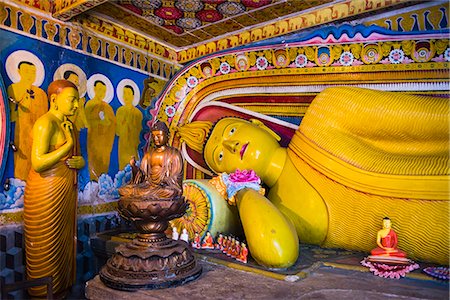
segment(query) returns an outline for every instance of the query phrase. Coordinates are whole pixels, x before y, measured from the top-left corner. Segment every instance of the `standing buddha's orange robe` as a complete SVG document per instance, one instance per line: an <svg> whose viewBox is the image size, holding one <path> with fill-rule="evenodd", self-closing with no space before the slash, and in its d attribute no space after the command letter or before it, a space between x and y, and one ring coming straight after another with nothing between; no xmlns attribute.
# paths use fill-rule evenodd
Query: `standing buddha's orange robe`
<svg viewBox="0 0 450 300"><path fill-rule="evenodd" d="M53 290L55 294L63 293L75 283L76 275L76 224L77 202L77 170L68 168L65 162L67 158L72 157L72 152L49 169L39 173L31 169L28 176L24 197L24 226L27 275L29 280L48 276L52 276L53 282ZM29 288L30 296L46 296L46 286Z"/></svg>

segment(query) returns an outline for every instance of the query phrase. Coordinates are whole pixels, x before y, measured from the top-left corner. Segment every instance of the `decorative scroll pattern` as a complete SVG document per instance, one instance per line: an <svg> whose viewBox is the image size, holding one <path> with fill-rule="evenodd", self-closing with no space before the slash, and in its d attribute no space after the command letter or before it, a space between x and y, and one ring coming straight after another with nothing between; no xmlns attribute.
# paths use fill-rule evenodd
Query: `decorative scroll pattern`
<svg viewBox="0 0 450 300"><path fill-rule="evenodd" d="M120 26L118 26L106 20L101 19L94 16L89 16L89 18L85 17L78 17L76 21L84 27L89 29L102 35L132 46L134 48L171 60L176 60L177 56L176 51L153 41L139 34L135 33Z"/></svg>
<svg viewBox="0 0 450 300"><path fill-rule="evenodd" d="M42 10L43 11L52 13L51 12L53 11L52 2L55 2L52 0L16 0L14 1L19 2L27 6ZM75 1L77 0L73 0Z"/></svg>
<svg viewBox="0 0 450 300"><path fill-rule="evenodd" d="M168 50L161 46L157 48L155 43L147 40L140 41L136 35L114 41L108 40L79 26L73 25L56 20L49 16L36 15L30 12L26 9L20 8L0 2L0 27L9 30L21 31L25 34L53 43L57 43L89 55L99 56L112 61L131 67L165 78L171 78L178 69L177 63L171 60L177 56L174 53L170 54ZM146 52L144 47L136 47L134 44L138 41L149 46L153 45L154 49L150 48ZM124 46L124 44L129 44L129 46ZM144 50L136 50L140 48Z"/></svg>
<svg viewBox="0 0 450 300"><path fill-rule="evenodd" d="M414 10L394 15L396 16L385 17L365 22L364 25L376 25L387 29L401 32L412 31L419 31L436 30L448 28L449 24L448 23L449 6L442 3L429 7Z"/></svg>

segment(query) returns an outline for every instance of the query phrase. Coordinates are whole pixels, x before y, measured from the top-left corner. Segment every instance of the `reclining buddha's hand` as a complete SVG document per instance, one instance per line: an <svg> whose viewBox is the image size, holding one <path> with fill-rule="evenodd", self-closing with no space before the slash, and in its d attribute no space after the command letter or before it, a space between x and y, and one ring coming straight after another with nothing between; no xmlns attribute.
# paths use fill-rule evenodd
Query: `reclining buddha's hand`
<svg viewBox="0 0 450 300"><path fill-rule="evenodd" d="M251 255L260 264L266 267L275 268L286 268L292 266L297 260L299 253L299 240L293 224L263 195L254 189L246 188L237 192L236 196L240 219L243 227Z"/></svg>
<svg viewBox="0 0 450 300"><path fill-rule="evenodd" d="M242 225L250 252L253 258L261 265L272 268L286 268L291 266L296 262L299 252L299 243L297 234L293 225L264 195L264 189L260 186L261 180L253 170L245 170L241 171L238 169L232 174L223 173L209 181L226 200L231 205L237 205Z"/></svg>

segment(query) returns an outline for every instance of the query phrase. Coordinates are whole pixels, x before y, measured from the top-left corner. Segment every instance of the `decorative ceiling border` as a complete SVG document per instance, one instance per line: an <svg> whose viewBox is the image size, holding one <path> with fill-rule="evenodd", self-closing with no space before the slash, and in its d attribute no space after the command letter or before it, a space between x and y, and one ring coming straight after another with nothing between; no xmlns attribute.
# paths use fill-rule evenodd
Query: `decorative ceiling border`
<svg viewBox="0 0 450 300"><path fill-rule="evenodd" d="M347 0L342 2L332 3L327 6L322 6L316 9L308 10L302 13L288 16L274 22L270 22L265 25L246 30L236 34L227 36L217 40L178 51L178 61L181 63L189 61L207 54L226 49L245 45L251 42L255 42L291 33L327 23L373 11L382 9L410 1L400 0Z"/></svg>
<svg viewBox="0 0 450 300"><path fill-rule="evenodd" d="M108 2L108 0L55 0L54 3L53 13L52 15L53 17L62 21L67 21L73 17L82 13L83 12L88 10L103 3Z"/></svg>
<svg viewBox="0 0 450 300"><path fill-rule="evenodd" d="M313 27L319 25L362 14L395 6L401 4L405 4L412 1L398 0L346 0L333 3L328 6L321 6L315 9L309 9L304 12L290 15L276 21L242 31L233 35L225 36L216 40L205 43L194 45L186 49L172 47L148 38L142 33L135 32L123 26L113 24L109 20L93 15L88 18L84 15L78 14L106 1L102 0L62 0L55 2L54 17L61 17L67 13L67 18L77 16L72 19L74 25L78 25L108 39L115 43L128 45L136 52L141 51L156 58L160 57L169 61L176 61L181 64L208 54L218 51L240 46L253 42L260 41ZM401 20L397 18L392 20L388 18L376 21L377 25L386 27L397 28L400 21L405 31L415 28L413 23L405 13ZM439 3L430 11L430 16L437 15L444 5ZM425 20L420 22L419 30L424 30L427 22ZM26 0L14 0L31 6ZM373 20L370 24L376 23Z"/></svg>
<svg viewBox="0 0 450 300"><path fill-rule="evenodd" d="M206 56L187 65L171 79L150 112L151 117L167 122L173 130L185 114L201 100L203 94L223 89L228 86L253 86L297 84L318 84L318 79L313 76L324 74L328 77L321 79L329 84L342 84L348 81L365 79L371 82L448 82L450 61L449 30L445 30L416 33L399 33L375 26L366 27L362 25L352 26L347 24L340 27L332 27L324 28L304 37L291 37L283 41L225 51ZM302 80L295 79L303 76Z"/></svg>
<svg viewBox="0 0 450 300"><path fill-rule="evenodd" d="M390 12L370 17L360 20L365 26L375 25L390 30L402 32L411 31L418 31L437 30L444 29L449 27L449 20L448 15L450 7L448 5L448 1L439 1L441 2L430 1L430 2L419 4L412 7L396 10L394 14Z"/></svg>
<svg viewBox="0 0 450 300"><path fill-rule="evenodd" d="M209 54L222 50L245 45L251 42L256 42L279 36L288 34L316 26L346 18L407 3L412 1L398 0L344 0L344 1L332 3L328 6L321 6L298 13L287 16L272 22L268 22L263 25L241 31L235 34L225 36L209 42L186 47L186 49L168 46L147 38L144 33L138 33L124 26L119 26L106 19L96 15L87 16L83 15L76 16L72 21L81 25L86 28L117 41L127 44L133 47L152 54L165 57L171 60L176 60L180 63L184 63L200 57ZM86 0L66 0L70 2L83 2Z"/></svg>
<svg viewBox="0 0 450 300"><path fill-rule="evenodd" d="M108 60L112 62L117 63L129 68L130 67L163 79L169 79L177 72L180 66L177 62L172 59L176 56L167 57L125 45L126 44L95 33L77 24L59 21L53 18L47 13L26 7L22 7L16 4L0 2L0 28L21 33L54 44L58 44L78 52ZM164 49L164 53L168 53Z"/></svg>
<svg viewBox="0 0 450 300"><path fill-rule="evenodd" d="M94 32L119 42L130 45L132 47L153 55L166 58L171 61L177 61L177 54L176 50L168 46L150 39L141 34L121 26L114 24L110 21L99 17L90 15L89 17L85 16L79 16L73 19L73 23L75 23Z"/></svg>

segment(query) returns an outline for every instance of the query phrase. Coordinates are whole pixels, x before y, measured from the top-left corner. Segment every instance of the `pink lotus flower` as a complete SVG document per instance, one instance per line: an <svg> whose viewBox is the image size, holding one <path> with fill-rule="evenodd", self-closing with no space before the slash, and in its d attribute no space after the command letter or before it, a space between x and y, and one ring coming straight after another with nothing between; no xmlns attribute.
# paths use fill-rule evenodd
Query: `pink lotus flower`
<svg viewBox="0 0 450 300"><path fill-rule="evenodd" d="M229 176L230 181L235 182L241 182L239 183L246 182L255 182L260 183L260 179L256 174L254 170L242 170L237 169L234 173L230 173L230 178Z"/></svg>

